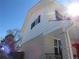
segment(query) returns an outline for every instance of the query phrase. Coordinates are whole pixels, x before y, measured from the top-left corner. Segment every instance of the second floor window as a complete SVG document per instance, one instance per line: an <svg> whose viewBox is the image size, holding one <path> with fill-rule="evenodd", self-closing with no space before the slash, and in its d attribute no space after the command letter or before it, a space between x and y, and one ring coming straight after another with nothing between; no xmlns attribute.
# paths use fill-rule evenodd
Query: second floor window
<svg viewBox="0 0 79 59"><path fill-rule="evenodd" d="M34 21L31 25L31 29L35 26L35 22Z"/></svg>
<svg viewBox="0 0 79 59"><path fill-rule="evenodd" d="M31 24L31 29L36 25L40 23L40 16L38 16L35 21Z"/></svg>

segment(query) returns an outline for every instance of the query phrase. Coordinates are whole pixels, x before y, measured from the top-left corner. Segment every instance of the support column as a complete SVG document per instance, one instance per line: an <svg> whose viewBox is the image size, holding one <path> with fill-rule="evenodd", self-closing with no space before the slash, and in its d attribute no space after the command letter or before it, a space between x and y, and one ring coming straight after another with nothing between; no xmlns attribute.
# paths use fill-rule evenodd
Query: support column
<svg viewBox="0 0 79 59"><path fill-rule="evenodd" d="M69 31L65 31L65 39L67 51L68 56L67 54L68 59L73 59L73 54L72 47L70 39L68 32Z"/></svg>

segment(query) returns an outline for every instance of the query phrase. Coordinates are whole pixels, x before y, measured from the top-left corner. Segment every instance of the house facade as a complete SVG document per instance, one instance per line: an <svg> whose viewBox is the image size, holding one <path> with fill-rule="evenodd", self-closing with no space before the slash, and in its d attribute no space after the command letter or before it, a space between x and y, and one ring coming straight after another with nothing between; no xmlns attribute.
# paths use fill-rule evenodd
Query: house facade
<svg viewBox="0 0 79 59"><path fill-rule="evenodd" d="M69 32L73 24L73 22L67 18L65 10L66 10L64 6L60 4L55 0L40 0L38 3L29 10L27 15L26 18L26 19L22 28L21 35L22 35L22 39L20 43L21 47L20 45L20 50L25 52L25 57L23 58L28 59L71 59L75 58L73 56L73 52L72 45L70 37L73 38L70 35L73 33Z"/></svg>

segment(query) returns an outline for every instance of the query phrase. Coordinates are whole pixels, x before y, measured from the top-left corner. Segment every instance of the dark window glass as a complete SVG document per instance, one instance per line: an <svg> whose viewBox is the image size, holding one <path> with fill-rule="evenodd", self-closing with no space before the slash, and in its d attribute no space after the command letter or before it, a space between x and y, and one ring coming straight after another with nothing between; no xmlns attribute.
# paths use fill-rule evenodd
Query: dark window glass
<svg viewBox="0 0 79 59"><path fill-rule="evenodd" d="M38 16L38 17L31 25L31 29L36 25L39 23L40 23L40 16Z"/></svg>
<svg viewBox="0 0 79 59"><path fill-rule="evenodd" d="M40 15L38 18L38 23L40 23Z"/></svg>
<svg viewBox="0 0 79 59"><path fill-rule="evenodd" d="M61 42L62 41L58 40L59 46L59 53L61 57L61 59L62 59L62 53Z"/></svg>
<svg viewBox="0 0 79 59"><path fill-rule="evenodd" d="M54 46L57 46L57 40L54 40Z"/></svg>
<svg viewBox="0 0 79 59"><path fill-rule="evenodd" d="M31 29L35 26L35 22L34 21L31 25Z"/></svg>
<svg viewBox="0 0 79 59"><path fill-rule="evenodd" d="M55 48L55 55L58 55L58 48L55 47L54 50Z"/></svg>
<svg viewBox="0 0 79 59"><path fill-rule="evenodd" d="M61 46L61 42L62 41L58 40L59 46Z"/></svg>
<svg viewBox="0 0 79 59"><path fill-rule="evenodd" d="M62 50L59 46L59 53L62 57Z"/></svg>
<svg viewBox="0 0 79 59"><path fill-rule="evenodd" d="M40 16L38 16L38 17L35 21L36 26L39 22L40 24Z"/></svg>

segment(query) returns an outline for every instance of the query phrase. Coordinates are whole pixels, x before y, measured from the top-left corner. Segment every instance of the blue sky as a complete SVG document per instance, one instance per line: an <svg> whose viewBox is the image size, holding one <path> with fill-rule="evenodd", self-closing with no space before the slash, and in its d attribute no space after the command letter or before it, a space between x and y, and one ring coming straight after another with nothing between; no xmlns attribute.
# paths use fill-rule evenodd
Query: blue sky
<svg viewBox="0 0 79 59"><path fill-rule="evenodd" d="M4 37L6 35L6 31L10 29L16 29L14 28L21 29L23 24L28 11L31 7L39 1L40 0L0 0L0 37ZM68 0L59 0L59 2L64 3L62 4L67 3L68 3Z"/></svg>
<svg viewBox="0 0 79 59"><path fill-rule="evenodd" d="M0 37L4 37L6 35L6 31L10 29L15 29L16 28L21 29L24 22L25 18L27 14L27 12L32 6L38 2L38 0L0 0Z"/></svg>

